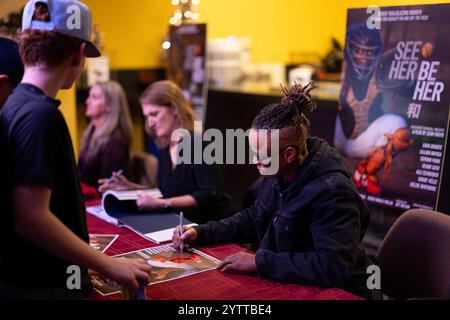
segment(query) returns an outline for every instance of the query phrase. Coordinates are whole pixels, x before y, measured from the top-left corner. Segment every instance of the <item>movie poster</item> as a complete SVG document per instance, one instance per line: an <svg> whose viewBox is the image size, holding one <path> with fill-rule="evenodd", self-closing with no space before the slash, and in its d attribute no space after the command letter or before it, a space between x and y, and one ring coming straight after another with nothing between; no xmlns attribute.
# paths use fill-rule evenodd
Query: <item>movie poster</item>
<svg viewBox="0 0 450 320"><path fill-rule="evenodd" d="M176 83L182 88L185 95L192 103L194 109L204 107L206 103L206 98L207 86L205 66L206 42L206 24L182 24L184 25L170 27L170 40L171 46L169 50L169 59L168 78Z"/></svg>
<svg viewBox="0 0 450 320"><path fill-rule="evenodd" d="M361 195L367 202L405 210L413 208L435 209L439 194L445 154L449 120L450 88L450 4L386 7L375 9L352 9L348 11L345 52L338 115L336 122L334 145L345 157Z"/></svg>

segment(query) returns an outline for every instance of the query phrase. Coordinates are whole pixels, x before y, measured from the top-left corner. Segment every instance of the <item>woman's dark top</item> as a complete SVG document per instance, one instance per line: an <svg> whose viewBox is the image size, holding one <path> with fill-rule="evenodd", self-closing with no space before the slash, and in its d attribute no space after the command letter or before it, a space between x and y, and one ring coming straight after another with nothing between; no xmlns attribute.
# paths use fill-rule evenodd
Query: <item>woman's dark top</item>
<svg viewBox="0 0 450 320"><path fill-rule="evenodd" d="M204 163L198 164L187 164L183 163L178 165L172 170L172 161L170 155L169 147L161 150L158 171L158 185L164 197L168 198L186 195L191 195L197 202L200 206L200 208L184 212L187 219L196 223L203 223L213 220L219 220L235 213L231 204L231 197L226 193L222 177L218 167L216 164L209 165Z"/></svg>
<svg viewBox="0 0 450 320"><path fill-rule="evenodd" d="M78 169L81 181L86 184L98 188L98 179L104 178L108 178L113 174L111 173L121 169L124 170L128 168L130 160L130 145L122 135L116 130L110 137L109 141L94 155L89 157L86 151L80 151L78 166ZM93 129L88 138L88 142L91 140L94 130Z"/></svg>

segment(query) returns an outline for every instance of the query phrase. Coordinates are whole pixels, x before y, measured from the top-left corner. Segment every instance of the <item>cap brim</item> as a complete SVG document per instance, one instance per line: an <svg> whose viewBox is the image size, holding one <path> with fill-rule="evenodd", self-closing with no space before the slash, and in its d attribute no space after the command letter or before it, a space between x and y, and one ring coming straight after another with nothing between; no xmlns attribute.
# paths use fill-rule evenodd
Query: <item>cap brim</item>
<svg viewBox="0 0 450 320"><path fill-rule="evenodd" d="M89 42L87 42L86 45L86 57L93 58L99 57L101 56L101 52L100 51L96 46Z"/></svg>

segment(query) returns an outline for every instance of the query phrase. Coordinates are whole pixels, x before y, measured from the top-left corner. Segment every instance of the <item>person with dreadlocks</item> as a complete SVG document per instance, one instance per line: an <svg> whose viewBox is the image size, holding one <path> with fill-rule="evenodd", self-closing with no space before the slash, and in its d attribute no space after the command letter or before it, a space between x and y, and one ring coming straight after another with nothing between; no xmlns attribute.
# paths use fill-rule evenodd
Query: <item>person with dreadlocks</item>
<svg viewBox="0 0 450 320"><path fill-rule="evenodd" d="M254 120L249 136L250 146L255 153L254 162L263 178L257 200L251 207L223 220L193 227L184 226L181 240L178 227L173 234L173 242L178 246L182 239L184 245L201 245L228 242L248 243L257 241L259 248L255 254L243 252L229 256L220 263L219 268L222 272L255 273L262 277L285 283L292 283L330 287L340 287L366 298L372 297L366 286L367 276L366 271L370 261L361 245L369 220L369 211L357 192L350 173L343 160L334 149L321 139L309 136L310 124L304 112L315 110L316 106L310 93L315 87L314 83L303 87L299 83L289 88L283 88L285 96L280 102L266 106ZM275 149L269 137L276 130L279 135L279 146ZM268 169L273 161L278 161L278 170L268 176Z"/></svg>

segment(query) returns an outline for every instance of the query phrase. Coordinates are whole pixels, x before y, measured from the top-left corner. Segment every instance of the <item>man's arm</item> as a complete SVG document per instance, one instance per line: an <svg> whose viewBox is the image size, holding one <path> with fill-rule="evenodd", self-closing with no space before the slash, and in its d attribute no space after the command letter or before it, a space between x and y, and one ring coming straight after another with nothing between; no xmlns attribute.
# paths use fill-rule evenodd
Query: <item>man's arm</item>
<svg viewBox="0 0 450 320"><path fill-rule="evenodd" d="M253 206L228 218L218 221L212 221L200 226L183 226L183 232L180 236L180 229L178 225L173 232L172 240L175 247L179 247L183 239L184 246L189 246L194 244L199 245L209 245L218 243L237 242L245 243L257 240L258 235L257 228L258 228L256 216L258 214L256 202ZM255 260L253 256L253 265Z"/></svg>
<svg viewBox="0 0 450 320"><path fill-rule="evenodd" d="M14 225L18 233L47 252L63 260L68 261L81 266L93 269L114 280L135 290L139 287L139 280L148 282L150 269L148 265L134 261L126 261L109 257L92 248L69 229L50 211L49 207L51 192L49 188L40 186L23 186L14 188L13 197Z"/></svg>
<svg viewBox="0 0 450 320"><path fill-rule="evenodd" d="M259 205L258 205L257 200L254 205L230 217L217 221L212 221L200 226L194 228L197 232L197 238L195 243L200 245L205 244L212 244L230 242L239 243L243 243L255 241L258 239L258 221L257 216L261 214Z"/></svg>

